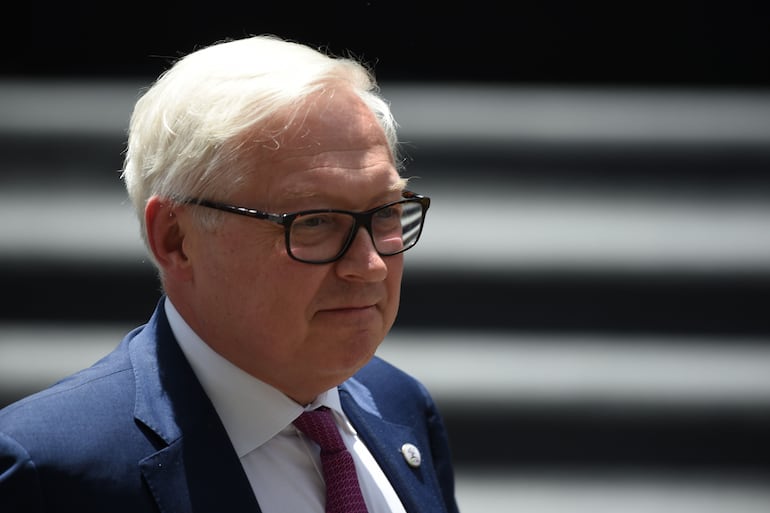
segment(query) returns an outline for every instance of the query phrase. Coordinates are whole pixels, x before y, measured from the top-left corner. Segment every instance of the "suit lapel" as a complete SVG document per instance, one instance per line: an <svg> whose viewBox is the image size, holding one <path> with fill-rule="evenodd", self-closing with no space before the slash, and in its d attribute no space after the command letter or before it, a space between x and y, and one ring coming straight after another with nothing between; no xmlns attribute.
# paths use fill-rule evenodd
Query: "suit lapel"
<svg viewBox="0 0 770 513"><path fill-rule="evenodd" d="M166 319L161 302L148 325L130 341L130 352L136 378L135 418L147 428L148 437L155 438L154 444L160 449L139 462L140 469L161 511L192 512L196 513L230 511L260 512L256 499L238 458L215 411L175 340Z"/></svg>
<svg viewBox="0 0 770 513"><path fill-rule="evenodd" d="M340 397L343 408L350 421L378 463L401 500L407 512L434 513L445 513L437 477L431 464L427 463L412 468L401 451L402 446L407 443L416 446L424 459L430 455L429 440L420 436L409 426L386 421L382 418L365 386L353 378L340 386Z"/></svg>

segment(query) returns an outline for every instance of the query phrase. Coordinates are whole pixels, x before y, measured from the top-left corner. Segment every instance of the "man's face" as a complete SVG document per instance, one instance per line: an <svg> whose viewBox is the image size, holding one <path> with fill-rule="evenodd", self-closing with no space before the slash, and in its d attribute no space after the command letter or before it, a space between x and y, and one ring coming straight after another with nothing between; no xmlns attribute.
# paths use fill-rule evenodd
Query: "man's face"
<svg viewBox="0 0 770 513"><path fill-rule="evenodd" d="M283 227L267 221L226 214L216 231L192 230L185 239L185 250L193 264L193 279L188 289L193 296L184 299L191 307L180 310L196 332L218 352L238 366L300 402L309 402L319 393L346 380L370 359L397 317L404 256L379 257L366 230L360 230L346 254L334 263L318 265L296 262L286 252ZM323 208L363 211L401 198L402 185L382 130L366 107L351 93L339 90L316 97L307 116L294 123L288 133L277 140L279 149L262 145L244 158L254 158L255 172L232 197L215 199L236 205L277 213ZM186 205L185 209L204 208Z"/></svg>

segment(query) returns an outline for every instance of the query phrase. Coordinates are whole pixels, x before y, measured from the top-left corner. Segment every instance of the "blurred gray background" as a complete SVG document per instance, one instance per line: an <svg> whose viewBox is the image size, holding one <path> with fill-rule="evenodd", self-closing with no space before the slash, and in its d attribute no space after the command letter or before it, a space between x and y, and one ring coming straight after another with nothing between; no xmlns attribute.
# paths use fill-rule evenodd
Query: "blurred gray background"
<svg viewBox="0 0 770 513"><path fill-rule="evenodd" d="M400 320L379 352L421 379L435 394L449 428L458 474L458 499L463 512L770 512L770 126L770 9L762 2L575 3L555 0L504 5L487 2L430 7L405 2L349 1L308 6L133 4L117 11L106 4L76 3L22 6L1 36L4 50L0 84L0 406L35 391L92 362L116 345L128 329L145 321L160 295L119 177L128 118L137 95L177 56L220 39L255 33L273 33L362 58L372 65L399 122L411 188L433 197L423 241L408 255Z"/></svg>

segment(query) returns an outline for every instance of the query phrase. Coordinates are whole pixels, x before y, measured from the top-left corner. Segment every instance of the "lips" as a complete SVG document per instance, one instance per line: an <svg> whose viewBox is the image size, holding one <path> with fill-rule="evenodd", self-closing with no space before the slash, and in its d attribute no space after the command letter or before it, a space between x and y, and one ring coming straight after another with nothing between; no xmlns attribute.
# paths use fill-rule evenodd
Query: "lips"
<svg viewBox="0 0 770 513"><path fill-rule="evenodd" d="M324 300L318 302L315 306L315 311L319 313L341 313L345 312L350 313L360 313L370 309L380 309L386 305L388 301L388 294L381 288L372 288L353 290L345 290L333 291L325 295Z"/></svg>
<svg viewBox="0 0 770 513"><path fill-rule="evenodd" d="M364 305L355 305L326 308L319 311L323 312L348 312L363 311L372 308L376 307L376 304L368 304Z"/></svg>

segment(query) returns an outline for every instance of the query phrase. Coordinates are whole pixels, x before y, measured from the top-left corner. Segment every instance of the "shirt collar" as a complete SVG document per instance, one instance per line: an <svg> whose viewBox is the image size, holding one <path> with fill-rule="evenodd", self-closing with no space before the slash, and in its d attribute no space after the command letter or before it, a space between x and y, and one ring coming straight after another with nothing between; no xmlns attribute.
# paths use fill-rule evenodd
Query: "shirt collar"
<svg viewBox="0 0 770 513"><path fill-rule="evenodd" d="M219 416L238 456L242 457L268 441L288 426L304 411L326 406L334 412L339 424L348 431L355 433L342 410L338 390L334 387L319 395L314 402L306 406L300 405L278 390L247 373L217 353L198 336L183 319L167 297L164 305L171 329L188 361Z"/></svg>

